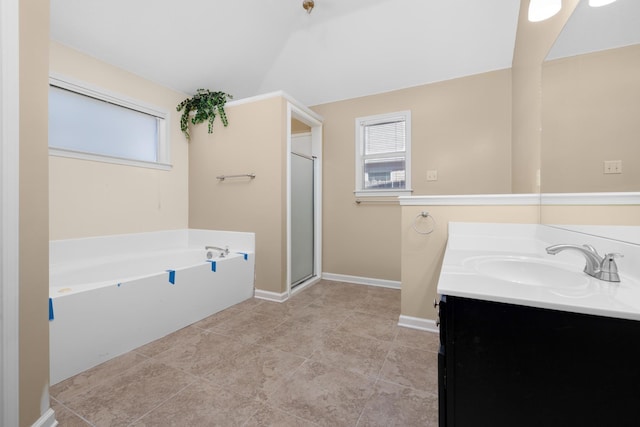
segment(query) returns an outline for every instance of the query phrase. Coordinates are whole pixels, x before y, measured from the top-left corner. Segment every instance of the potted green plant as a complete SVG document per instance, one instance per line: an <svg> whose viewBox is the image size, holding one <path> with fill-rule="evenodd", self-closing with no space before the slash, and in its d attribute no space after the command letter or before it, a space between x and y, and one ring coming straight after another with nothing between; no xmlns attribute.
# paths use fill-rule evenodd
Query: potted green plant
<svg viewBox="0 0 640 427"><path fill-rule="evenodd" d="M225 128L228 124L228 120L224 109L227 99L232 99L232 96L223 92L216 91L212 91L205 89L198 89L196 94L192 97L184 100L176 107L177 111L183 111L180 120L180 126L188 141L190 138L188 123L196 124L208 121L208 133L213 133L213 122L218 113ZM192 111L196 113L189 120L189 116Z"/></svg>

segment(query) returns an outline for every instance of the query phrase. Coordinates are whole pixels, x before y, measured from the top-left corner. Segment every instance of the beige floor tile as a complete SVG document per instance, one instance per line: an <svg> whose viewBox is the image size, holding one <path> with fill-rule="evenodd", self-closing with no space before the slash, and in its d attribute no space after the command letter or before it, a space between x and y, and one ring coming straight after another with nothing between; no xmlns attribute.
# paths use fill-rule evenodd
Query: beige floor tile
<svg viewBox="0 0 640 427"><path fill-rule="evenodd" d="M256 341L284 321L277 316L263 314L254 310L246 311L213 328L212 331L229 336L238 338L250 342Z"/></svg>
<svg viewBox="0 0 640 427"><path fill-rule="evenodd" d="M313 427L318 425L285 413L276 409L265 406L257 411L245 425L245 427L269 427L273 426L282 427Z"/></svg>
<svg viewBox="0 0 640 427"><path fill-rule="evenodd" d="M50 388L50 395L62 403L68 402L72 398L81 393L85 393L93 387L110 378L126 371L148 359L148 358L133 352L129 352L81 373L57 384Z"/></svg>
<svg viewBox="0 0 640 427"><path fill-rule="evenodd" d="M267 403L289 414L326 426L354 426L367 400L371 396L374 383L372 379L350 372L330 367L324 364L313 361L307 361L292 375L278 391L268 397Z"/></svg>
<svg viewBox="0 0 640 427"><path fill-rule="evenodd" d="M304 311L294 314L290 320L291 321L311 328L331 330L336 328L342 324L353 312L352 310L346 308L320 302L315 302L305 307Z"/></svg>
<svg viewBox="0 0 640 427"><path fill-rule="evenodd" d="M392 301L400 300L401 294L400 290L391 288L372 286L367 286L367 294L374 297L387 298Z"/></svg>
<svg viewBox="0 0 640 427"><path fill-rule="evenodd" d="M269 332L257 341L258 344L271 346L285 352L292 353L299 356L307 358L311 356L316 349L323 343L324 338L331 333L326 327L309 325L298 320L290 320L281 324Z"/></svg>
<svg viewBox="0 0 640 427"><path fill-rule="evenodd" d="M58 421L58 426L63 427L91 427L91 425L87 422L58 402L51 398L51 407L55 413L56 421Z"/></svg>
<svg viewBox="0 0 640 427"><path fill-rule="evenodd" d="M97 426L123 426L131 423L193 382L195 378L183 372L152 360L148 360L121 374L93 388L87 392L71 400L67 405L72 410Z"/></svg>
<svg viewBox="0 0 640 427"><path fill-rule="evenodd" d="M423 331L402 327L397 327L397 334L395 338L394 343L402 346L425 350L433 352L438 352L440 343L439 338L439 334L433 332Z"/></svg>
<svg viewBox="0 0 640 427"><path fill-rule="evenodd" d="M152 357L173 347L186 345L188 342L200 340L201 329L193 326L188 326L166 336L136 349L134 351L149 357Z"/></svg>
<svg viewBox="0 0 640 427"><path fill-rule="evenodd" d="M221 388L203 381L198 381L182 390L177 395L166 401L145 415L132 425L136 427L160 427L167 426L184 427L241 426L262 406L257 401L234 394Z"/></svg>
<svg viewBox="0 0 640 427"><path fill-rule="evenodd" d="M304 310L304 305L287 304L287 302L282 303L276 302L266 301L261 304L253 309L254 312L263 314L279 318L282 321L286 320L292 316L293 314L298 313Z"/></svg>
<svg viewBox="0 0 640 427"><path fill-rule="evenodd" d="M367 298L367 293L366 286L360 285L354 285L344 284L342 288L333 288L317 298L316 302L335 307L340 307L353 310L359 308Z"/></svg>
<svg viewBox="0 0 640 427"><path fill-rule="evenodd" d="M298 292L293 294L293 296L283 303L289 305L299 307L308 305L313 302L317 299L317 295L311 292L313 287L317 285L313 285L309 288L305 288Z"/></svg>
<svg viewBox="0 0 640 427"><path fill-rule="evenodd" d="M357 335L385 341L393 341L398 331L397 321L384 317L380 317L375 315L363 313L353 313L341 324L338 330L351 333Z"/></svg>
<svg viewBox="0 0 640 427"><path fill-rule="evenodd" d="M322 343L312 355L312 359L333 366L355 372L362 375L376 377L380 371L391 346L391 342L383 341L372 338L367 338L344 332L334 331L325 338Z"/></svg>
<svg viewBox="0 0 640 427"><path fill-rule="evenodd" d="M197 376L204 375L218 364L233 357L240 352L249 347L249 344L234 338L207 331L201 331L198 340L191 340L180 346L173 347L155 356L155 360Z"/></svg>
<svg viewBox="0 0 640 427"><path fill-rule="evenodd" d="M397 321L400 315L400 296L392 298L382 296L375 294L369 294L358 308L357 311L391 319Z"/></svg>
<svg viewBox="0 0 640 427"><path fill-rule="evenodd" d="M316 296L324 294L333 290L334 289L339 289L344 287L345 283L328 280L322 279L317 283L304 291L310 293Z"/></svg>
<svg viewBox="0 0 640 427"><path fill-rule="evenodd" d="M263 400L277 389L305 360L304 358L266 346L253 345L240 353L235 357L224 360L217 364L203 377L216 384L235 393L251 398L257 398Z"/></svg>
<svg viewBox="0 0 640 427"><path fill-rule="evenodd" d="M394 383L437 394L437 353L408 347L394 346L390 351L380 373L380 378Z"/></svg>
<svg viewBox="0 0 640 427"><path fill-rule="evenodd" d="M258 305L262 304L265 300L260 299L252 297L244 301L234 305L231 308L243 310L251 310L257 306Z"/></svg>
<svg viewBox="0 0 640 427"><path fill-rule="evenodd" d="M236 316L244 312L244 310L233 308L228 308L224 310L214 314L200 321L193 324L193 326L203 329L208 330L214 328Z"/></svg>
<svg viewBox="0 0 640 427"><path fill-rule="evenodd" d="M357 427L404 427L408 426L425 427L438 427L438 401L435 395L410 388L379 381L375 386L373 395L366 404L358 423Z"/></svg>

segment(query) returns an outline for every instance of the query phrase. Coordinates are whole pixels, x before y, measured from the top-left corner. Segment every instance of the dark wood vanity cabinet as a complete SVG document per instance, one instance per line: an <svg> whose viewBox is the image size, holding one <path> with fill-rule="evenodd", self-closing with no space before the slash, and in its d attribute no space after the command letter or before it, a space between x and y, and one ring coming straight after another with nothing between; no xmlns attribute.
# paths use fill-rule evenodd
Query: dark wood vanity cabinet
<svg viewBox="0 0 640 427"><path fill-rule="evenodd" d="M459 427L486 427L615 426L640 426L640 322L622 319L574 313L443 295L440 300L439 407L440 426Z"/></svg>

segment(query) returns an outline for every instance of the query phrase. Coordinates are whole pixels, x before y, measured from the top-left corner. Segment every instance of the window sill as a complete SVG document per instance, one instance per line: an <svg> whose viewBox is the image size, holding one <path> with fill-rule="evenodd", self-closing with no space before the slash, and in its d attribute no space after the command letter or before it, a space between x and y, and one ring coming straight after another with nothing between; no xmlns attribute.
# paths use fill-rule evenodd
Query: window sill
<svg viewBox="0 0 640 427"><path fill-rule="evenodd" d="M401 189L403 190L397 189L399 190L358 190L354 191L355 197L387 197L404 196L411 195L413 190L409 189Z"/></svg>
<svg viewBox="0 0 640 427"><path fill-rule="evenodd" d="M172 170L172 165L170 164L129 159L81 152L56 148L49 148L49 156L64 157L90 161L94 161L128 166L139 167L161 170L168 171Z"/></svg>

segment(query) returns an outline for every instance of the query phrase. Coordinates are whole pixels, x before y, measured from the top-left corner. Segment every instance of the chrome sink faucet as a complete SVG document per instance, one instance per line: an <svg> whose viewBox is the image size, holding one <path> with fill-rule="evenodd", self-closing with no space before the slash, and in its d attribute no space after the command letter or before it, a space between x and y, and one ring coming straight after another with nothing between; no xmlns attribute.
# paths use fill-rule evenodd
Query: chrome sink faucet
<svg viewBox="0 0 640 427"><path fill-rule="evenodd" d="M584 270L585 273L600 280L612 282L620 282L617 265L616 266L615 258L624 256L617 253L606 254L602 258L593 246L589 245L558 244L546 248L547 254L555 255L561 251L569 249L578 251L586 258L586 264Z"/></svg>

